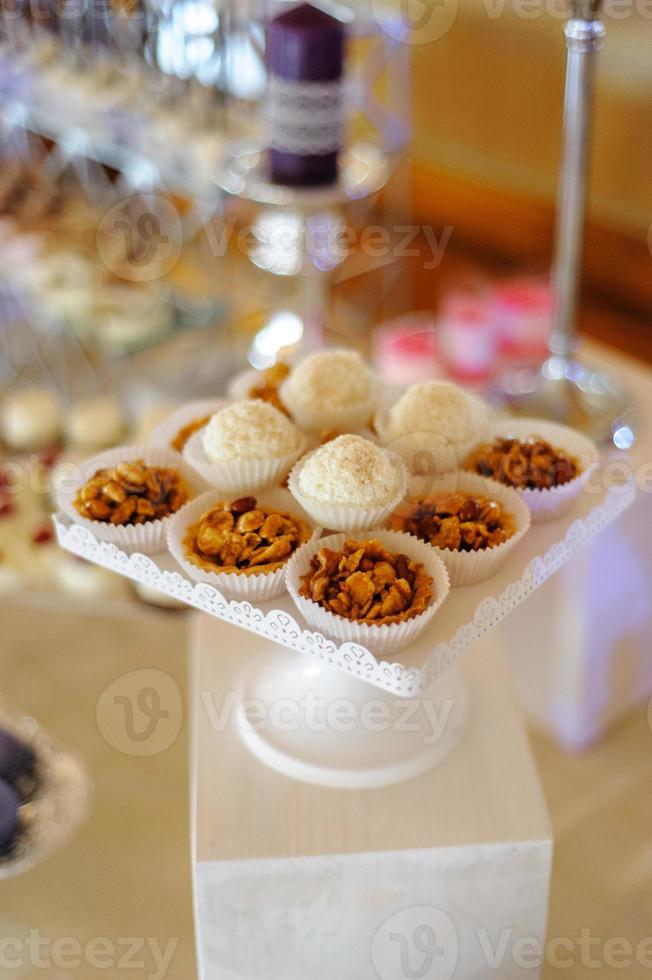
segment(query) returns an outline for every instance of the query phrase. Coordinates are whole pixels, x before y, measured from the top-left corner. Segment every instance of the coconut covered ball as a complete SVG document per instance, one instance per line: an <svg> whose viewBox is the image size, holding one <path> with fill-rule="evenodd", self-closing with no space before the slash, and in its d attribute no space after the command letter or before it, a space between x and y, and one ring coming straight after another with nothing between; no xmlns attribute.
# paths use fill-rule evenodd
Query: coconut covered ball
<svg viewBox="0 0 652 980"><path fill-rule="evenodd" d="M464 443L473 438L477 431L484 421L481 403L469 396L461 389L452 383L444 382L427 382L409 387L389 411L389 434L394 437L426 432L436 434L450 443Z"/></svg>
<svg viewBox="0 0 652 980"><path fill-rule="evenodd" d="M213 415L203 431L203 444L206 455L213 462L238 459L254 460L279 458L295 452L301 443L301 434L295 425L281 412L271 404L257 399L239 401L227 406Z"/></svg>
<svg viewBox="0 0 652 980"><path fill-rule="evenodd" d="M368 440L356 435L342 435L324 445L308 457L299 474L299 487L301 492L307 496L326 503L363 507L379 506L391 502L400 488L400 476L390 456L387 452Z"/></svg>
<svg viewBox="0 0 652 980"><path fill-rule="evenodd" d="M281 388L281 399L300 425L310 429L352 426L359 426L368 422L375 407L375 380L373 372L357 352L348 350L320 351L306 358L293 370Z"/></svg>

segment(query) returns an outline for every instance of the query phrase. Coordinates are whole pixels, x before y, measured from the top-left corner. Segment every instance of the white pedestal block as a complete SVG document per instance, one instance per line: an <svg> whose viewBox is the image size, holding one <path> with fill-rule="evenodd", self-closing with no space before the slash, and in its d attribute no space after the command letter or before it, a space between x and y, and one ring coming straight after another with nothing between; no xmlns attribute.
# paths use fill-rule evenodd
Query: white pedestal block
<svg viewBox="0 0 652 980"><path fill-rule="evenodd" d="M193 855L197 944L202 980L447 980L484 980L491 975L506 980L538 977L540 972L531 955L532 942L544 943L552 845L548 816L520 715L509 687L509 672L490 634L462 658L471 699L467 725L455 747L435 769L399 785L367 790L331 789L292 780L268 768L245 746L238 729L238 695L264 640L207 616L198 616L193 647ZM267 645L268 657L287 656L287 652ZM369 686L370 702L386 696Z"/></svg>
<svg viewBox="0 0 652 980"><path fill-rule="evenodd" d="M637 443L629 454L614 453L612 458L626 465L636 475L639 493L632 506L593 540L498 627L513 670L516 689L531 720L568 749L580 749L594 742L624 713L652 698L652 459L652 372L646 367L592 344L585 348L586 361L618 372L632 391L637 405L636 420Z"/></svg>

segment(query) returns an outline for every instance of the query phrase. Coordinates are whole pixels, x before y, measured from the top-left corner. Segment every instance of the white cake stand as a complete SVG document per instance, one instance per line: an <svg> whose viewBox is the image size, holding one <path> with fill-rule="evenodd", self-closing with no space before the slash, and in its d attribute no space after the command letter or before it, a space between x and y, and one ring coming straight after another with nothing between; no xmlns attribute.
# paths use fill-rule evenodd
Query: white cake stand
<svg viewBox="0 0 652 980"><path fill-rule="evenodd" d="M250 751L269 767L295 779L334 788L357 789L381 787L414 778L441 762L449 754L463 732L467 716L468 694L462 671L455 664L419 697L403 698L375 688L355 677L343 677L339 670L289 652L271 650L268 642L260 639L254 660L242 674L237 697L237 723L239 734Z"/></svg>
<svg viewBox="0 0 652 980"><path fill-rule="evenodd" d="M420 774L448 757L462 733L469 708L462 676L455 663L460 654L507 615L631 504L635 493L634 480L608 488L599 474L578 500L574 510L549 523L534 525L500 570L484 583L453 590L437 614L414 644L396 655L396 663L379 660L370 649L351 643L340 644L306 628L289 595L259 605L228 599L211 585L192 583L168 553L150 556L130 554L97 539L87 529L58 514L54 518L59 543L69 551L173 597L197 609L256 634L250 641L255 657L241 677L233 698L240 735L250 750L269 767L296 779L338 788L369 788L400 782ZM206 692L208 700L220 692Z"/></svg>

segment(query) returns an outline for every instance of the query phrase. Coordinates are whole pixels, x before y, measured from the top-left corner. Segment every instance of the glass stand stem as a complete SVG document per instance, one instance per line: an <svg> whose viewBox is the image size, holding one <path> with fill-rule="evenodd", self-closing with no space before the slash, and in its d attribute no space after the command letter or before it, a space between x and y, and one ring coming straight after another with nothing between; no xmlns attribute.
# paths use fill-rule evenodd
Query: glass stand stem
<svg viewBox="0 0 652 980"><path fill-rule="evenodd" d="M578 300L580 284L584 222L585 218L588 165L596 53L603 44L604 28L600 20L573 19L567 23L565 30L568 51L563 134L563 153L558 195L558 213L553 278L555 297L555 315L551 345L552 354L568 359L575 350Z"/></svg>

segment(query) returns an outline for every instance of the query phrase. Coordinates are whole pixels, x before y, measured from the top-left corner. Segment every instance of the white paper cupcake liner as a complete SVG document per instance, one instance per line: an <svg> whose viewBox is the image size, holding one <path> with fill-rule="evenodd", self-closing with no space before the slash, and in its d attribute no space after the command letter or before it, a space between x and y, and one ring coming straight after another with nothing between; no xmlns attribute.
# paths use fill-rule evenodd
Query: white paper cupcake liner
<svg viewBox="0 0 652 980"><path fill-rule="evenodd" d="M379 397L378 391L373 390L369 399L365 402L345 406L340 408L305 404L294 397L289 383L291 376L282 383L279 389L279 395L283 404L287 407L297 425L301 428L310 432L332 430L342 434L363 428L368 427L375 413Z"/></svg>
<svg viewBox="0 0 652 980"><path fill-rule="evenodd" d="M510 553L531 527L531 517L528 507L516 491L497 482L472 473L459 472L455 474L447 474L436 482L425 496L459 490L465 492L487 496L501 504L506 512L513 516L516 529L515 533L503 544L475 552L461 552L429 545L446 565L452 587L475 584L488 578L501 567Z"/></svg>
<svg viewBox="0 0 652 980"><path fill-rule="evenodd" d="M228 404L225 399L204 399L190 402L176 409L165 419L154 428L148 440L149 444L166 448L172 448L171 443L177 436L182 428L202 418L213 415Z"/></svg>
<svg viewBox="0 0 652 980"><path fill-rule="evenodd" d="M380 657L384 657L410 646L430 622L449 593L449 578L445 566L432 547L410 535L392 531L376 529L364 537L358 536L362 540L378 539L382 545L395 554L405 554L412 560L421 563L434 582L434 596L428 608L421 614L398 624L376 625L351 621L326 610L317 603L299 594L302 576L308 572L311 560L320 548L325 547L337 550L352 536L345 534L332 535L302 546L288 562L286 577L287 587L297 607L310 626L339 642L354 642L364 646Z"/></svg>
<svg viewBox="0 0 652 980"><path fill-rule="evenodd" d="M474 434L470 439L453 443L437 433L426 431L396 435L390 431L389 420L390 407L380 408L374 416L373 425L381 444L395 452L403 458L410 471L419 477L444 473L455 472L474 446L485 439L489 429L489 410L484 401L474 395L466 393L474 418Z"/></svg>
<svg viewBox="0 0 652 980"><path fill-rule="evenodd" d="M57 507L75 523L87 527L97 539L109 542L129 552L152 554L165 550L166 527L171 517L135 525L112 525L106 522L90 520L81 516L74 505L78 490L100 469L113 467L122 463L142 459L148 465L176 468L194 494L206 490L206 483L184 461L181 455L172 450L159 447L144 446L140 447L119 447L94 456L76 466L73 476L68 466L55 481L54 494Z"/></svg>
<svg viewBox="0 0 652 980"><path fill-rule="evenodd" d="M368 507L358 507L322 502L305 494L300 487L300 476L302 468L311 454L308 454L296 463L289 476L288 487L292 495L317 524L334 531L357 532L381 526L398 505L405 495L408 481L408 473L404 462L395 454L390 454L398 475L397 492L389 502L380 506Z"/></svg>
<svg viewBox="0 0 652 980"><path fill-rule="evenodd" d="M286 591L285 576L287 562L280 568L272 572L262 572L250 574L241 574L222 572L209 572L187 560L183 543L188 527L195 523L206 510L224 500L224 496L213 489L190 501L170 520L167 532L167 545L170 552L189 577L195 581L210 584L231 597L258 602L277 597ZM322 532L301 508L287 490L276 488L261 493L257 500L261 506L293 514L306 520L314 529L313 540Z"/></svg>
<svg viewBox="0 0 652 980"><path fill-rule="evenodd" d="M241 459L224 460L218 463L210 460L203 448L203 429L198 431L187 441L183 451L184 460L201 475L208 484L231 495L238 494L243 495L263 489L281 485L295 462L306 449L306 437L301 433L296 449L292 452L278 458L257 460Z"/></svg>
<svg viewBox="0 0 652 980"><path fill-rule="evenodd" d="M589 439L570 427L535 418L502 419L491 425L486 437L478 441L469 453L483 443L491 443L497 438L515 438L523 440L538 436L546 440L556 449L562 450L575 458L579 464L582 472L573 480L560 486L548 489L514 489L529 507L532 523L541 523L557 518L572 508L578 497L589 481L592 473L599 463L600 457L597 446Z"/></svg>

